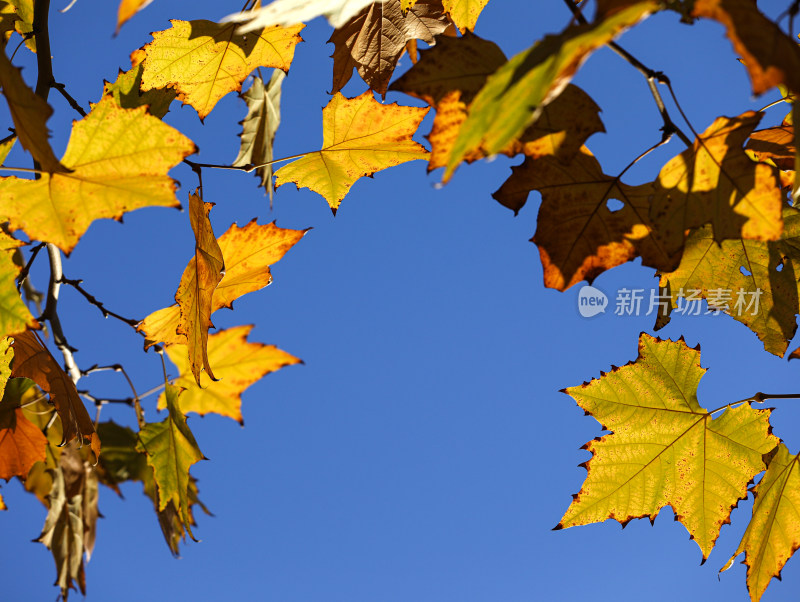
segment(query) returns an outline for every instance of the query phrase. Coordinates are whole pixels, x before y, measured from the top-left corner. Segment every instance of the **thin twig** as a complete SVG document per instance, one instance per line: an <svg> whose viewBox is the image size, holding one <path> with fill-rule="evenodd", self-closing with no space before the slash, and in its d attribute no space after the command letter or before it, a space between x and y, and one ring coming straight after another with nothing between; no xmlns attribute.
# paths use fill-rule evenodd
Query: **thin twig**
<svg viewBox="0 0 800 602"><path fill-rule="evenodd" d="M759 392L754 395L725 405L708 413L713 414L731 407L744 403L762 403L770 399L800 399L800 394L774 394Z"/></svg>
<svg viewBox="0 0 800 602"><path fill-rule="evenodd" d="M75 99L67 92L64 84L52 81L50 86L60 92L62 96L66 99L70 106L83 117L87 117L87 113Z"/></svg>
<svg viewBox="0 0 800 602"><path fill-rule="evenodd" d="M310 151L269 161L258 165L248 164L242 166L224 165L218 164L198 163L185 159L182 161L191 167L195 172L197 168L208 168L228 170L243 171L247 173L250 173L260 168L269 166L278 163L304 157L314 152L320 152L318 151Z"/></svg>
<svg viewBox="0 0 800 602"><path fill-rule="evenodd" d="M66 370L73 382L77 383L81 376L80 371L75 361L73 353L78 350L70 346L64 334L57 311L57 307L61 284L61 279L63 278L61 250L52 243L47 243L48 256L50 261L50 268L51 272L47 295L46 305L41 320L46 320L50 323L53 335L53 341L63 355Z"/></svg>
<svg viewBox="0 0 800 602"><path fill-rule="evenodd" d="M669 85L669 80L663 72L653 70L648 67L614 41L610 41L606 45L615 52L641 73L645 77L663 122L662 130L662 141L667 142L675 133L687 147L692 147L692 142L677 126L670 117L657 86L657 82ZM577 5L571 0L563 0L579 24L587 24L588 22Z"/></svg>
<svg viewBox="0 0 800 602"><path fill-rule="evenodd" d="M15 171L19 172L32 173L38 176L49 173L45 171L38 168L38 166L33 168L16 167L8 166L0 166L0 170L9 171Z"/></svg>
<svg viewBox="0 0 800 602"><path fill-rule="evenodd" d="M21 271L17 278L17 289L18 291L22 288L23 283L28 276L33 263L41 249L45 247L47 244L42 242L37 245L31 249L31 255L28 261Z"/></svg>
<svg viewBox="0 0 800 602"><path fill-rule="evenodd" d="M91 375L91 373L110 370L123 374L134 396L125 400L116 400L115 403L125 403L133 406L136 412L137 422L140 428L144 428L145 424L144 413L140 403L140 398L131 379L121 364L116 364L112 365L104 366L95 365L81 372L85 376Z"/></svg>
<svg viewBox="0 0 800 602"><path fill-rule="evenodd" d="M112 317L130 326L135 329L142 320L126 318L106 308L102 302L81 287L82 280L74 280L66 278L62 275L60 279L60 283L66 284L72 287L77 291L91 304L98 308L105 318Z"/></svg>

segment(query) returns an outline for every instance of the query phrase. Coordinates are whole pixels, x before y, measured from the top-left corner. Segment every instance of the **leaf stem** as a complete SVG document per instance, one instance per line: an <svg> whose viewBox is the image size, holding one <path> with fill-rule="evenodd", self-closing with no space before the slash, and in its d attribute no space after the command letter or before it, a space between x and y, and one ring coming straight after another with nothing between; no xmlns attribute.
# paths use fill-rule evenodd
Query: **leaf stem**
<svg viewBox="0 0 800 602"><path fill-rule="evenodd" d="M752 396L727 404L708 413L713 414L718 412L743 403L762 403L770 399L800 399L800 393L777 394L758 392Z"/></svg>
<svg viewBox="0 0 800 602"><path fill-rule="evenodd" d="M247 164L240 166L227 165L203 163L199 163L184 159L183 162L190 166L195 172L197 168L208 168L229 170L242 171L250 173L260 168L269 166L278 163L304 157L318 151L310 151L307 152L272 160L258 165L251 164Z"/></svg>
<svg viewBox="0 0 800 602"><path fill-rule="evenodd" d="M11 171L15 171L28 173L32 173L38 175L46 174L47 172L42 170L37 167L32 168L14 167L4 166L0 166L0 170Z"/></svg>

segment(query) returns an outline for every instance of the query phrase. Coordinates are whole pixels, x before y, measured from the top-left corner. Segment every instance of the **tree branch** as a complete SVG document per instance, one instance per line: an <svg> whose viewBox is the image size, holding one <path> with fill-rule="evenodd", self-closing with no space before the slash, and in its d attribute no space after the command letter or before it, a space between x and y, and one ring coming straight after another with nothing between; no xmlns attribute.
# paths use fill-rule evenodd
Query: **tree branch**
<svg viewBox="0 0 800 602"><path fill-rule="evenodd" d="M112 317L134 328L135 329L138 324L142 320L126 318L114 312L107 309L102 302L81 287L82 280L74 280L66 278L62 275L60 279L60 283L69 285L77 291L91 304L98 308L105 318Z"/></svg>
<svg viewBox="0 0 800 602"><path fill-rule="evenodd" d="M87 116L86 112L76 100L67 92L64 84L53 81L52 80L50 86L60 92L62 96L66 99L70 106L83 117Z"/></svg>
<svg viewBox="0 0 800 602"><path fill-rule="evenodd" d="M662 83L671 87L667 76L663 72L652 70L615 42L611 41L606 45L625 60L645 77L663 122L662 130L662 142L668 141L675 133L687 147L693 146L691 141L673 122L667 110L662 97L657 87L656 83ZM563 0L580 25L588 23L581 10L572 0Z"/></svg>

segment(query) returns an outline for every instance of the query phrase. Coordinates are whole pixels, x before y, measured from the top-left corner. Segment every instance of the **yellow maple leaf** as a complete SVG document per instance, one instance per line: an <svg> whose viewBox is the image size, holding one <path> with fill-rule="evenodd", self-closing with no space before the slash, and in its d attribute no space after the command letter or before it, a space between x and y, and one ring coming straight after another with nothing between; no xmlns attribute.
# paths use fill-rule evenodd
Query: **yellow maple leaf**
<svg viewBox="0 0 800 602"><path fill-rule="evenodd" d="M220 331L210 336L208 342L208 355L220 380L213 383L206 374L200 374L200 387L195 382L187 361L186 347L181 345L168 346L165 351L180 373L174 384L185 389L179 400L181 411L202 414L215 413L232 418L242 424L241 395L247 388L264 376L285 366L300 363L299 359L271 345L247 342L247 338L252 326L240 326ZM163 393L159 400L159 408L166 407L166 397Z"/></svg>
<svg viewBox="0 0 800 602"><path fill-rule="evenodd" d="M743 150L743 145L764 114L750 111L736 117L718 117L695 141L693 146L672 159L660 171L657 182L658 188L653 198L650 214L654 222L679 222L686 228L698 227L707 223L711 224L717 242L728 239L778 240L783 230L781 211L784 204L776 167L751 160Z"/></svg>
<svg viewBox="0 0 800 602"><path fill-rule="evenodd" d="M38 328L39 326L22 299L16 285L16 279L22 268L13 261L13 251L24 243L0 231L0 336L11 334L23 331L27 328Z"/></svg>
<svg viewBox="0 0 800 602"><path fill-rule="evenodd" d="M334 213L353 184L361 177L370 175L383 169L409 161L428 158L429 152L411 138L429 109L378 103L370 90L357 97L349 99L337 92L323 111L323 149L308 154L279 169L276 173L276 188L290 182L296 183L298 188L306 187L322 195L327 201Z"/></svg>
<svg viewBox="0 0 800 602"><path fill-rule="evenodd" d="M180 312L176 334L185 336L188 344L188 356L194 377L199 385L200 372L203 367L212 380L216 380L207 356L207 341L209 327L213 326L210 318L212 311L212 297L217 286L224 276L225 266L222 252L214 234L208 215L213 205L202 201L197 193L190 195L189 206L190 221L195 237L195 254L184 272L175 296Z"/></svg>
<svg viewBox="0 0 800 602"><path fill-rule="evenodd" d="M178 99L196 109L201 119L205 118L224 95L241 89L241 84L250 73L258 67L275 67L287 72L293 59L296 44L302 40L298 33L304 28L302 24L286 27L272 27L243 35L235 33L236 24L219 24L203 20L188 21L172 20L172 28L153 33L153 41L145 46L141 90L145 92L154 88L173 87L178 93Z"/></svg>
<svg viewBox="0 0 800 602"><path fill-rule="evenodd" d="M463 33L467 30L474 30L478 17L488 2L490 0L442 0L442 4L445 10L458 28Z"/></svg>
<svg viewBox="0 0 800 602"><path fill-rule="evenodd" d="M195 146L189 139L146 112L144 107L129 110L119 107L112 98L104 98L94 106L89 116L75 123L62 163L73 171L69 173L44 174L37 180L10 177L0 179L0 215L7 217L13 230L22 229L32 239L53 243L69 254L94 219L119 218L124 212L148 206L179 207L179 203L174 195L175 182L167 176L167 171L195 151Z"/></svg>
<svg viewBox="0 0 800 602"><path fill-rule="evenodd" d="M653 522L662 507L671 506L677 519L684 525L707 558L733 507L747 496L747 484L765 468L763 455L775 448L780 440L770 433L769 409L755 410L748 403L727 409L717 418L699 405L696 394L698 384L705 371L700 365L700 348L691 349L682 341L663 341L642 333L639 342L639 356L636 361L582 385L564 389L587 412L612 433L586 443L585 448L594 455L586 464L587 476L580 492L576 495L557 528L563 528L614 519L625 525L630 519L648 517Z"/></svg>
<svg viewBox="0 0 800 602"><path fill-rule="evenodd" d="M263 288L273 282L269 267L280 260L290 248L302 238L308 230L298 230L279 228L274 223L259 225L253 220L244 227L233 224L218 240L226 268L225 275L214 291L211 304L211 313L226 306L232 308L233 301L243 295ZM167 345L178 344L187 345L186 337L178 333L180 311L176 304L154 312L146 317L137 329L146 335L146 349L159 341ZM191 265L191 261L184 272L183 281Z"/></svg>
<svg viewBox="0 0 800 602"><path fill-rule="evenodd" d="M800 458L790 453L782 442L770 460L765 475L755 488L755 498L751 520L736 551L720 572L729 569L737 556L744 552L747 566L747 584L751 598L755 602L759 600L773 577L780 579L781 570L792 555L800 546L800 524L797 519L800 509Z"/></svg>

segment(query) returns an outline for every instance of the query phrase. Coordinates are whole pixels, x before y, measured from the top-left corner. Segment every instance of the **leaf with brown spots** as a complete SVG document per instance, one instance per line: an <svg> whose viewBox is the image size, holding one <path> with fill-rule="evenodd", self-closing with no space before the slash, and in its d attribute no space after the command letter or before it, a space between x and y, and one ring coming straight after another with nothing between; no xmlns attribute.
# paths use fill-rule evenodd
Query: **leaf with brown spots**
<svg viewBox="0 0 800 602"><path fill-rule="evenodd" d="M690 349L683 341L663 341L642 333L639 340L639 356L635 361L582 385L563 390L610 433L584 445L593 456L586 464L587 476L581 490L574 498L557 529L614 519L624 524L635 518L648 517L653 523L661 508L670 506L700 548L704 559L709 556L723 524L728 524L732 508L747 495L747 486L765 467L763 455L771 451L780 441L770 433L769 409L755 410L747 403L726 409L717 418L699 405L696 394L698 384L705 371L700 365L700 349Z"/></svg>

